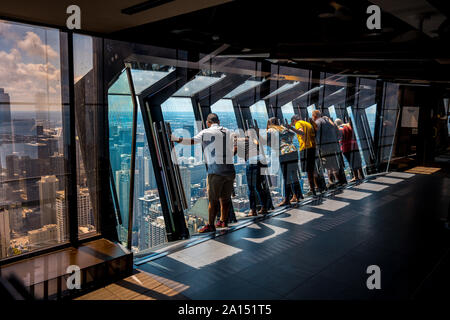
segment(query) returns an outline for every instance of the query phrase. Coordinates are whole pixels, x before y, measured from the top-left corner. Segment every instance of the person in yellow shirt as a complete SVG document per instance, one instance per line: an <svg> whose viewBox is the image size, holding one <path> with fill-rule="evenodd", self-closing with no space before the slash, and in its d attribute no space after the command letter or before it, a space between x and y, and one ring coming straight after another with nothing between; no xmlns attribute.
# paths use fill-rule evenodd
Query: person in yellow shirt
<svg viewBox="0 0 450 320"><path fill-rule="evenodd" d="M310 186L310 193L316 196L315 188L319 187L318 186L314 172L315 172L316 147L315 136L315 127L311 124L309 122L303 121L299 115L294 115L291 119L291 124L289 125L289 129L296 133L299 143L300 148L301 170L307 173L308 179Z"/></svg>

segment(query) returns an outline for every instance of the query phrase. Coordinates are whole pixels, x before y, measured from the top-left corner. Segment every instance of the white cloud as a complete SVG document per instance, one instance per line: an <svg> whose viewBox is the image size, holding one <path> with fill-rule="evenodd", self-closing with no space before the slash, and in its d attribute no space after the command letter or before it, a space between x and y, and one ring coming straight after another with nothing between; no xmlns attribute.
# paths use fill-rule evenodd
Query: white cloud
<svg viewBox="0 0 450 320"><path fill-rule="evenodd" d="M17 46L21 49L28 55L32 57L36 57L36 56L44 58L47 56L49 58L57 58L58 54L51 46L44 44L38 35L34 32L28 31L24 39L17 42Z"/></svg>
<svg viewBox="0 0 450 320"><path fill-rule="evenodd" d="M13 48L10 52L0 51L0 88L4 88L6 92L10 94L11 102L34 102L37 92L48 92L49 101L60 102L60 70L50 63L45 64L33 63L26 63L22 62L22 57L19 51Z"/></svg>
<svg viewBox="0 0 450 320"><path fill-rule="evenodd" d="M0 52L0 88L4 88L6 92L10 95L12 102L35 102L37 95L44 93L46 101L48 96L48 100L56 105L61 102L61 83L59 66L56 66L50 62L44 63L46 55L50 59L58 58L59 54L50 46L44 44L36 33L32 32L27 32L24 38L20 38L9 25L0 21L0 36L4 36L14 41L15 45L8 51L3 48ZM38 63L30 63L23 60L23 54L32 57L32 61Z"/></svg>

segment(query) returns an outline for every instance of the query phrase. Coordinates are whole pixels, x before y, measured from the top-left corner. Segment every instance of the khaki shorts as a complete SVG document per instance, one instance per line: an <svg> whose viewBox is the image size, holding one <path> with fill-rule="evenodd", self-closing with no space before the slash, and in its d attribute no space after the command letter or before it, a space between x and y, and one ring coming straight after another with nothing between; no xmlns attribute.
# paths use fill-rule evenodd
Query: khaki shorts
<svg viewBox="0 0 450 320"><path fill-rule="evenodd" d="M224 176L213 174L208 174L207 179L207 186L208 198L210 202L220 201L218 199L230 199L233 193L233 187L235 175L228 176Z"/></svg>

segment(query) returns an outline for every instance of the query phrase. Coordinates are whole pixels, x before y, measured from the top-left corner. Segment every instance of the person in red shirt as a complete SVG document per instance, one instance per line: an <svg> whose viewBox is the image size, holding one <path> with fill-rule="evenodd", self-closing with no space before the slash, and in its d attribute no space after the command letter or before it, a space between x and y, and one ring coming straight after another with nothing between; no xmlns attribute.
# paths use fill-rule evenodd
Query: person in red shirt
<svg viewBox="0 0 450 320"><path fill-rule="evenodd" d="M353 182L364 178L362 170L362 162L357 142L352 128L349 122L344 124L341 119L336 119L335 123L339 129L340 133L340 143L341 149L351 168L353 172L353 179L349 182Z"/></svg>

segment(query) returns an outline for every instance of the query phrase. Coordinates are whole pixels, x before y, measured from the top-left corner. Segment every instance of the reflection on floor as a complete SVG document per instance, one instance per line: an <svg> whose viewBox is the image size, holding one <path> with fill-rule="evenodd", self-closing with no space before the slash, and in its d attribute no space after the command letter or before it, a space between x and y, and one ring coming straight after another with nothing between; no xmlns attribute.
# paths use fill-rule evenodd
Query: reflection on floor
<svg viewBox="0 0 450 320"><path fill-rule="evenodd" d="M418 166L411 169L405 171L409 173L426 174L432 174L442 169L440 168L426 167L420 166Z"/></svg>
<svg viewBox="0 0 450 320"><path fill-rule="evenodd" d="M97 298L140 299L157 298L222 299L397 299L425 297L432 298L437 296L436 283L443 288L450 288L446 267L450 258L450 244L448 232L436 222L448 212L450 189L450 178L441 172L431 175L404 173L391 173L373 178L368 182L336 192L326 199L318 199L308 204L238 230L170 254L166 256L139 266L139 273L135 276L142 284L132 277L123 283L117 283L82 298L87 299ZM368 290L366 284L368 276L366 272L368 266L374 264L381 268L381 290ZM435 278L446 274L448 279Z"/></svg>
<svg viewBox="0 0 450 320"><path fill-rule="evenodd" d="M133 275L129 277L80 297L75 300L173 300L179 300L186 299L186 297L179 293L187 288L187 287L181 284L177 286L175 283L167 283L170 285L168 286L164 284L155 277L139 270L136 270Z"/></svg>

